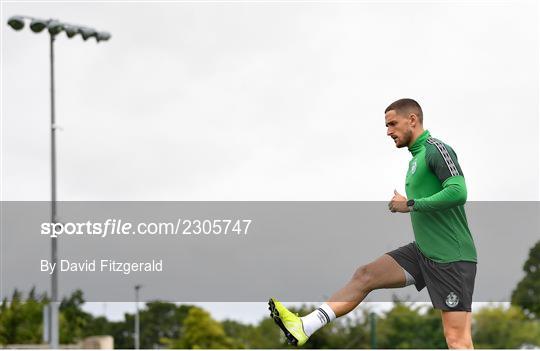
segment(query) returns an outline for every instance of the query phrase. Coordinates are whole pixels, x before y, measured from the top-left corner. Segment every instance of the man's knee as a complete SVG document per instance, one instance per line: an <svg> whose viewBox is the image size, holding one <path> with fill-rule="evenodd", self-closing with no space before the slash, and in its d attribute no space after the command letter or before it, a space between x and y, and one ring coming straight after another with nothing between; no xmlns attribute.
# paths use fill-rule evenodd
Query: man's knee
<svg viewBox="0 0 540 351"><path fill-rule="evenodd" d="M373 288L374 278L373 272L368 265L363 265L358 268L354 273L352 279L357 285L358 283L359 288L366 292L370 292Z"/></svg>
<svg viewBox="0 0 540 351"><path fill-rule="evenodd" d="M461 332L461 333L454 331L445 331L445 338L449 349L469 349L473 348L471 337L466 333Z"/></svg>
<svg viewBox="0 0 540 351"><path fill-rule="evenodd" d="M472 349L473 345L471 335L471 325L470 320L471 316L470 312L453 312L450 311L446 312L442 312L443 328L446 341L449 348L454 349Z"/></svg>

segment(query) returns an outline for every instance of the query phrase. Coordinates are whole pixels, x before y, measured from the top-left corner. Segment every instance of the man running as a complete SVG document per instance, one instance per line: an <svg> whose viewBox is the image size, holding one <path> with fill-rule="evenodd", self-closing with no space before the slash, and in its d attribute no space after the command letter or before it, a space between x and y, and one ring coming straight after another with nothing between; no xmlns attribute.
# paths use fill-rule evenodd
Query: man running
<svg viewBox="0 0 540 351"><path fill-rule="evenodd" d="M299 346L304 344L313 333L334 319L350 312L373 290L385 288L398 288L414 284L418 292L426 286L434 308L440 309L445 337L449 348L466 349L473 348L471 333L471 307L476 271L477 255L472 236L469 230L464 208L467 195L465 180L456 155L451 147L434 138L423 127L423 114L420 105L413 99L399 99L385 109L385 119L388 136L392 138L397 148L407 147L412 155L406 176L406 198L394 190L394 195L388 205L390 212L410 213L415 241L383 255L374 261L357 269L348 283L317 309L304 317L299 317L288 310L273 297L269 302L271 316L284 333L290 343Z"/></svg>

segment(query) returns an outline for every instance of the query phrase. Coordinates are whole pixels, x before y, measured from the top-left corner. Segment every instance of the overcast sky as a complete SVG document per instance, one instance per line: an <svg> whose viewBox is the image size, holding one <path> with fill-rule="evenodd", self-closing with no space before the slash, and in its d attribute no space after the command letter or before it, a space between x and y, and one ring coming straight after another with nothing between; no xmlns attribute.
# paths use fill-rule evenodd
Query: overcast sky
<svg viewBox="0 0 540 351"><path fill-rule="evenodd" d="M425 127L456 150L467 181L469 200L539 200L539 55L538 6L535 1L293 2L179 2L117 3L2 2L1 200L50 200L49 129L49 67L48 34L33 34L28 28L18 33L5 25L8 17L16 14L55 19L111 32L111 41L100 43L60 35L55 44L57 121L63 129L58 135L58 200L389 200L395 187L402 192L409 154L406 149L396 150L384 127L384 108L401 97L415 98L424 108Z"/></svg>

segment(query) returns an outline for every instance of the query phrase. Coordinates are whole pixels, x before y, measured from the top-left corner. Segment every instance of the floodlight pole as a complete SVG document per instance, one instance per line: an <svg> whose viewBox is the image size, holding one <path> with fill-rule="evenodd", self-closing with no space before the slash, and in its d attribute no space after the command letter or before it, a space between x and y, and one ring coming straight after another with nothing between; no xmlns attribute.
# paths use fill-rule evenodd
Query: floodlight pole
<svg viewBox="0 0 540 351"><path fill-rule="evenodd" d="M56 215L56 136L55 113L55 100L54 77L54 47L55 35L49 32L50 36L50 81L51 103L51 189L51 223L56 223L57 220ZM55 267L52 273L51 280L51 294L50 323L50 347L53 349L59 349L59 318L58 283L57 250L57 237L51 237L51 259L52 267Z"/></svg>
<svg viewBox="0 0 540 351"><path fill-rule="evenodd" d="M137 285L134 287L135 291L135 299L136 307L134 335L134 348L136 349L140 349L140 331L139 300L139 290L141 287L141 285Z"/></svg>
<svg viewBox="0 0 540 351"><path fill-rule="evenodd" d="M377 349L377 344L376 325L376 315L373 311L369 314L370 328L370 341L371 349Z"/></svg>
<svg viewBox="0 0 540 351"><path fill-rule="evenodd" d="M50 36L50 81L51 103L51 201L51 223L57 223L56 184L56 129L58 128L55 123L55 100L54 77L54 42L57 34L64 30L69 39L80 33L84 40L94 37L97 42L110 40L111 35L107 32L98 32L91 28L77 26L65 23L61 23L54 19L42 20L27 16L13 16L8 19L8 23L14 30L19 31L23 29L25 24L25 20L32 20L30 27L33 32L38 33L47 28ZM58 270L60 269L57 265L57 237L51 237L51 263L54 268L51 275L51 298L47 314L49 323L43 322L51 327L46 331L51 349L59 349L59 310L60 302L58 296Z"/></svg>

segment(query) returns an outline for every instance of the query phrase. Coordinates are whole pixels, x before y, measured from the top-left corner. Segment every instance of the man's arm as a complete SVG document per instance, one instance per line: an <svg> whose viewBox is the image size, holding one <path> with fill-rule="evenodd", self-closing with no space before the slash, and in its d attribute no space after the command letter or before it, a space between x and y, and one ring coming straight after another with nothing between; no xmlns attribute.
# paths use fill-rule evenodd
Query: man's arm
<svg viewBox="0 0 540 351"><path fill-rule="evenodd" d="M450 147L435 139L429 139L426 148L426 161L429 167L442 183L442 190L428 197L418 199L414 199L414 204L413 211L428 212L442 210L465 204L467 197L467 190L463 173L459 165L456 154Z"/></svg>
<svg viewBox="0 0 540 351"><path fill-rule="evenodd" d="M463 175L447 178L443 183L443 189L440 191L428 197L418 199L414 199L414 205L413 210L420 212L428 212L442 210L465 204L467 197L467 191L465 181Z"/></svg>

